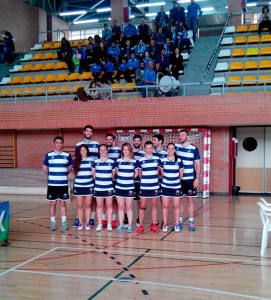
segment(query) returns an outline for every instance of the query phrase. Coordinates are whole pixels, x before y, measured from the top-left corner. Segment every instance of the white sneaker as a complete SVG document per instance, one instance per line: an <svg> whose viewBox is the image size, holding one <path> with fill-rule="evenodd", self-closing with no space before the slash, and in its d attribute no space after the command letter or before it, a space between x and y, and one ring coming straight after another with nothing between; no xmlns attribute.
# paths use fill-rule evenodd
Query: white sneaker
<svg viewBox="0 0 271 300"><path fill-rule="evenodd" d="M86 224L85 226L85 230L89 231L91 229L89 224Z"/></svg>
<svg viewBox="0 0 271 300"><path fill-rule="evenodd" d="M97 233L98 231L102 231L103 229L103 228L102 224L98 224L98 226L96 228Z"/></svg>
<svg viewBox="0 0 271 300"><path fill-rule="evenodd" d="M112 231L112 225L108 223L107 225L107 229L108 231Z"/></svg>
<svg viewBox="0 0 271 300"><path fill-rule="evenodd" d="M162 232L167 232L168 230L168 226L167 225L163 225Z"/></svg>
<svg viewBox="0 0 271 300"><path fill-rule="evenodd" d="M83 223L79 223L77 229L79 231L83 230L84 226Z"/></svg>
<svg viewBox="0 0 271 300"><path fill-rule="evenodd" d="M175 227L174 231L176 232L180 232L180 229L178 225L176 226Z"/></svg>

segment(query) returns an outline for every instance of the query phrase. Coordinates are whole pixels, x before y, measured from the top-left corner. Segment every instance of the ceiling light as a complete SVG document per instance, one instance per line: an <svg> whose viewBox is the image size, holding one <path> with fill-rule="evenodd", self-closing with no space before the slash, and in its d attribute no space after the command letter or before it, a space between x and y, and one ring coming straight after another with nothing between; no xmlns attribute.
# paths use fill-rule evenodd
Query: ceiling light
<svg viewBox="0 0 271 300"><path fill-rule="evenodd" d="M158 14L156 13L149 13L145 14L146 17L150 17L155 16Z"/></svg>
<svg viewBox="0 0 271 300"><path fill-rule="evenodd" d="M111 8L109 7L107 8L101 8L96 10L96 12L100 13L101 12L106 12L111 11Z"/></svg>
<svg viewBox="0 0 271 300"><path fill-rule="evenodd" d="M65 16L78 15L85 14L86 13L85 9L84 11L78 11L64 12L59 13L60 16Z"/></svg>
<svg viewBox="0 0 271 300"><path fill-rule="evenodd" d="M135 18L135 15L130 15L131 20L133 18Z"/></svg>
<svg viewBox="0 0 271 300"><path fill-rule="evenodd" d="M99 19L89 19L87 20L75 21L72 23L76 24L80 24L91 23L99 22Z"/></svg>
<svg viewBox="0 0 271 300"><path fill-rule="evenodd" d="M257 3L249 3L245 6L250 7L252 7L257 6Z"/></svg>
<svg viewBox="0 0 271 300"><path fill-rule="evenodd" d="M164 2L154 2L156 3L152 3L138 4L135 6L138 8L146 7L155 6L159 6L167 4Z"/></svg>
<svg viewBox="0 0 271 300"><path fill-rule="evenodd" d="M190 0L179 0L176 2L181 3L189 3L192 1ZM208 0L196 0L196 2L201 2L206 1Z"/></svg>
<svg viewBox="0 0 271 300"><path fill-rule="evenodd" d="M206 7L201 9L203 11L213 11L214 9L214 7Z"/></svg>

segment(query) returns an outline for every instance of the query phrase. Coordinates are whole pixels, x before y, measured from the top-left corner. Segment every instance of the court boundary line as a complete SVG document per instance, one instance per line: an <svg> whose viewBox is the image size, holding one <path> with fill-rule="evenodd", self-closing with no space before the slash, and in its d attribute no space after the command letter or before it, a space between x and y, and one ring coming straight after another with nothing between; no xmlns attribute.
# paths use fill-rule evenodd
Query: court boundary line
<svg viewBox="0 0 271 300"><path fill-rule="evenodd" d="M268 300L268 298L264 298L262 297L249 295L230 292L219 290L207 289L190 286L180 285L171 284L147 281L136 280L132 280L131 282L137 284L144 284L157 286L161 286L175 288L179 288L198 291L204 292L208 292L218 294L225 295L234 296L242 298L253 299L264 300ZM45 275L47 275L67 277L84 278L101 280L112 281L118 282L118 278L114 278L97 276L81 275L76 275L61 273L39 272L33 271L19 270L13 269L12 272L27 273Z"/></svg>

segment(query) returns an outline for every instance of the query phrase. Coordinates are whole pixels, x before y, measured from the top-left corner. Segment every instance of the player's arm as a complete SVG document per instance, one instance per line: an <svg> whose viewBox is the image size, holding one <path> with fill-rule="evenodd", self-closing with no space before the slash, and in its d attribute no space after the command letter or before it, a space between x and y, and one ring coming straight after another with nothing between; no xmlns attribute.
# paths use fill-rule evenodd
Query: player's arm
<svg viewBox="0 0 271 300"><path fill-rule="evenodd" d="M134 176L134 178L137 178L138 177L139 169L135 169Z"/></svg>
<svg viewBox="0 0 271 300"><path fill-rule="evenodd" d="M180 169L179 170L179 177L181 181L183 176L184 170L184 168Z"/></svg>
<svg viewBox="0 0 271 300"><path fill-rule="evenodd" d="M93 180L95 180L96 176L96 172L95 168L93 168L91 169L92 173Z"/></svg>
<svg viewBox="0 0 271 300"><path fill-rule="evenodd" d="M113 169L112 172L112 179L114 179L116 174L116 169Z"/></svg>
<svg viewBox="0 0 271 300"><path fill-rule="evenodd" d="M43 168L42 169L45 174L48 175L48 167L43 165Z"/></svg>
<svg viewBox="0 0 271 300"><path fill-rule="evenodd" d="M138 176L141 181L142 175L142 169L139 168L138 171Z"/></svg>
<svg viewBox="0 0 271 300"><path fill-rule="evenodd" d="M164 176L163 173L163 168L159 167L161 176L163 177ZM159 174L159 173L158 172L158 174Z"/></svg>
<svg viewBox="0 0 271 300"><path fill-rule="evenodd" d="M73 166L69 166L68 169L68 174L70 174L71 173L73 168L71 167Z"/></svg>
<svg viewBox="0 0 271 300"><path fill-rule="evenodd" d="M195 170L196 174L196 177L193 184L194 188L198 188L199 184L199 180L200 172L201 171L200 168L200 160L196 160L194 163Z"/></svg>

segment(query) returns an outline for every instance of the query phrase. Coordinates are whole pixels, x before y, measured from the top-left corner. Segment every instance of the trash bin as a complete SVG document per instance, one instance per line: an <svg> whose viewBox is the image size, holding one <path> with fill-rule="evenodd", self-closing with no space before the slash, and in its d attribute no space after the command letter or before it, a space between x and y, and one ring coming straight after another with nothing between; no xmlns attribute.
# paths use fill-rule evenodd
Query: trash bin
<svg viewBox="0 0 271 300"><path fill-rule="evenodd" d="M240 187L241 186L233 186L232 189L232 195L234 196L238 196L239 195Z"/></svg>

